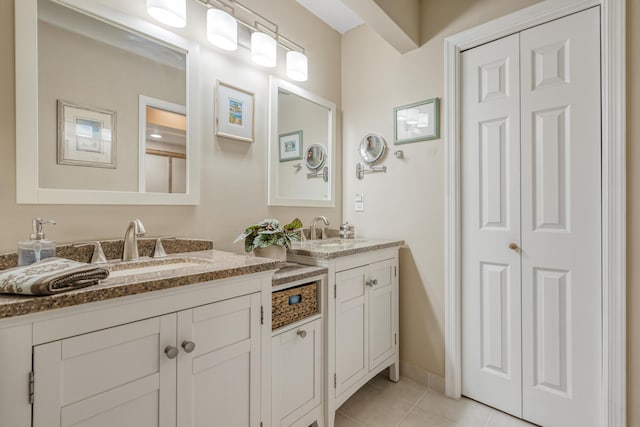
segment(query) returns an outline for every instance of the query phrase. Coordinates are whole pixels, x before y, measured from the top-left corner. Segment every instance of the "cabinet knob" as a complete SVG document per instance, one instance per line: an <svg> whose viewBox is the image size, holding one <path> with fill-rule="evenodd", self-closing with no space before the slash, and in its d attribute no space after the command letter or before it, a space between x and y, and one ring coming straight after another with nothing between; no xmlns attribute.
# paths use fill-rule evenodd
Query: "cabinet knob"
<svg viewBox="0 0 640 427"><path fill-rule="evenodd" d="M371 280L367 280L365 283L366 286L370 287L374 286L373 285Z"/></svg>
<svg viewBox="0 0 640 427"><path fill-rule="evenodd" d="M516 250L518 249L518 245L517 244L512 242L513 243L510 243L508 247L509 247L510 250Z"/></svg>
<svg viewBox="0 0 640 427"><path fill-rule="evenodd" d="M178 348L177 348L173 346L167 346L166 348L165 346L164 352L169 359L175 359L178 355Z"/></svg>
<svg viewBox="0 0 640 427"><path fill-rule="evenodd" d="M297 335L301 337L301 338L305 338L307 336L307 332L304 330L298 330L297 333Z"/></svg>
<svg viewBox="0 0 640 427"><path fill-rule="evenodd" d="M184 350L186 353L190 353L194 351L196 346L196 345L194 342L190 341L183 341L181 345Z"/></svg>
<svg viewBox="0 0 640 427"><path fill-rule="evenodd" d="M377 286L378 282L377 279L373 279L372 282L371 280L372 286Z"/></svg>

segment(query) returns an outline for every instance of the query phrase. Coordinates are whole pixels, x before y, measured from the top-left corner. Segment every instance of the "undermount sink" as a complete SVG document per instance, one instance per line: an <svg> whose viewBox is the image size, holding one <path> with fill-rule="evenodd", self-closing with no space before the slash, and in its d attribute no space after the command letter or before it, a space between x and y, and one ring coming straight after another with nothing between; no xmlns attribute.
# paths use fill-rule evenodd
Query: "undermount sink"
<svg viewBox="0 0 640 427"><path fill-rule="evenodd" d="M131 262L121 262L110 264L110 273L109 277L120 277L124 276L158 272L185 268L199 266L207 262L192 258L164 258L162 259L157 259L139 260Z"/></svg>

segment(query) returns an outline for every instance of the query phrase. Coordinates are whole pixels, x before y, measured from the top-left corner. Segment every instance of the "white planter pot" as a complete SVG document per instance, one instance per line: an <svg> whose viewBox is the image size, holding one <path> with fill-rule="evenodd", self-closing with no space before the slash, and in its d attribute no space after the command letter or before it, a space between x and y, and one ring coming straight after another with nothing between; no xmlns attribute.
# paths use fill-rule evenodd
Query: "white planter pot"
<svg viewBox="0 0 640 427"><path fill-rule="evenodd" d="M254 248L254 255L258 257L262 257L284 261L286 261L286 248L281 246L271 246L264 248Z"/></svg>

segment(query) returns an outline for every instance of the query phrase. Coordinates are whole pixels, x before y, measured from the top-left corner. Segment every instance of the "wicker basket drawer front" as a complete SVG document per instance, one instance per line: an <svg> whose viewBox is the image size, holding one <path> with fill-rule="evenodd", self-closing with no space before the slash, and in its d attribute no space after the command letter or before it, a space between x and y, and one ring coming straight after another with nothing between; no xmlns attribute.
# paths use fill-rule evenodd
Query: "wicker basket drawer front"
<svg viewBox="0 0 640 427"><path fill-rule="evenodd" d="M318 313L317 289L318 283L313 283L279 291L272 293L272 330L276 329L314 315Z"/></svg>

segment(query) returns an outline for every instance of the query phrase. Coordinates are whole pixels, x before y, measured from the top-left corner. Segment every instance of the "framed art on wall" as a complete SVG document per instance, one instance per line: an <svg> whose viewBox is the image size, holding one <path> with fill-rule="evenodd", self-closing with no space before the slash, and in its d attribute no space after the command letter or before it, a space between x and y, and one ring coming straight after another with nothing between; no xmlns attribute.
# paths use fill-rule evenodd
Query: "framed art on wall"
<svg viewBox="0 0 640 427"><path fill-rule="evenodd" d="M283 162L302 159L303 141L303 130L290 132L279 135L279 144L280 162Z"/></svg>
<svg viewBox="0 0 640 427"><path fill-rule="evenodd" d="M437 139L440 137L439 132L439 98L434 98L394 108L394 145Z"/></svg>
<svg viewBox="0 0 640 427"><path fill-rule="evenodd" d="M61 165L69 165L108 168L116 168L116 112L96 107L76 104L64 101L58 99L57 104L58 131L57 163Z"/></svg>
<svg viewBox="0 0 640 427"><path fill-rule="evenodd" d="M254 94L218 81L216 85L216 135L247 142L254 142Z"/></svg>

